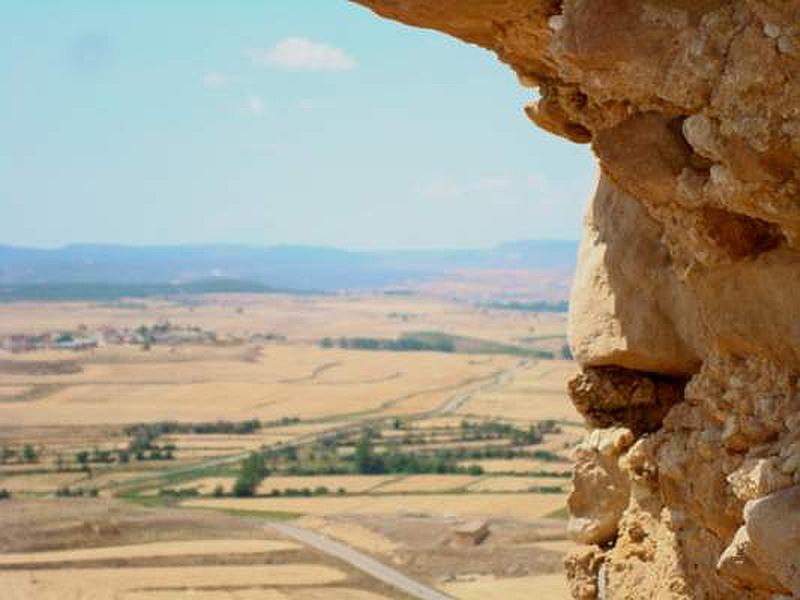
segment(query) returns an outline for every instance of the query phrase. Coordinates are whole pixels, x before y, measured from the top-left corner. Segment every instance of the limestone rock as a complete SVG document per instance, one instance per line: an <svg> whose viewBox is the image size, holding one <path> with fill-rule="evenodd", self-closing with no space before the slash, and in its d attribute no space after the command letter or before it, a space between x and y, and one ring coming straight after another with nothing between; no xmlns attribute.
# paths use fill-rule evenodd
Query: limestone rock
<svg viewBox="0 0 800 600"><path fill-rule="evenodd" d="M613 539L616 535L619 521L628 503L630 492L630 485L627 474L619 467L619 459L632 443L634 438L632 432L625 428L611 428L603 430L597 428L574 450L574 459L573 488L568 500L571 516L568 526L568 532L575 541L585 544L600 544Z"/></svg>
<svg viewBox="0 0 800 600"><path fill-rule="evenodd" d="M357 0L383 15L413 25L440 30L495 52L527 87L538 87L540 97L525 109L534 124L577 143L590 143L599 163L598 186L587 212L576 277L570 301L569 345L585 372L571 384L572 397L593 428L599 428L576 453L575 490L570 501L573 533L582 540L604 545L567 560L575 598L737 598L765 600L777 594L799 594L800 434L800 0L665 0L661 2L603 0Z"/></svg>
<svg viewBox="0 0 800 600"><path fill-rule="evenodd" d="M587 546L571 551L565 560L565 566L569 580L571 595L577 600L596 600L599 596L598 574L603 563L603 552L593 546Z"/></svg>
<svg viewBox="0 0 800 600"><path fill-rule="evenodd" d="M752 550L752 543L746 528L742 526L737 532L730 544L721 555L716 568L722 576L745 586L758 588L773 591L777 594L788 591L770 574L761 570L748 553Z"/></svg>
<svg viewBox="0 0 800 600"><path fill-rule="evenodd" d="M570 397L577 408L591 426L600 428L621 425L627 427L637 434L653 431L659 428L668 410L674 405L683 400L683 389L685 384L684 380L649 374L615 367L595 367L586 369L569 382Z"/></svg>
<svg viewBox="0 0 800 600"><path fill-rule="evenodd" d="M745 506L744 517L745 521L744 528L748 541L745 552L763 572L772 575L775 579L795 596L800 596L800 486L796 486L750 502Z"/></svg>

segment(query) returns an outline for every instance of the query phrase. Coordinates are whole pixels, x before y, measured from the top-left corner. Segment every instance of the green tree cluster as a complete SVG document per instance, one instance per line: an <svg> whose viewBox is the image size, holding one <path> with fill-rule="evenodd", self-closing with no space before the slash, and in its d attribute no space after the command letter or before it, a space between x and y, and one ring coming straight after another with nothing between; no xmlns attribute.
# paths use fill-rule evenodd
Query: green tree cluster
<svg viewBox="0 0 800 600"><path fill-rule="evenodd" d="M262 480L269 475L269 471L266 465L265 458L261 453L254 452L242 461L240 472L234 484L232 492L234 496L241 497L250 497L255 495L257 489Z"/></svg>

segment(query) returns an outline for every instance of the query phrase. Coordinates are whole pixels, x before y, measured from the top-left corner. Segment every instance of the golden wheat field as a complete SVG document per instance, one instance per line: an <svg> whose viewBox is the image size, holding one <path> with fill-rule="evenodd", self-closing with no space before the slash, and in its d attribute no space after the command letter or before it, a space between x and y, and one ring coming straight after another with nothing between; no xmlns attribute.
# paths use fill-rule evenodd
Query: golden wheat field
<svg viewBox="0 0 800 600"><path fill-rule="evenodd" d="M329 588L302 588L290 590L284 589L280 590L264 588L245 590L233 590L193 591L185 595L194 600L327 600L335 596L336 600L386 600L386 596L365 590L342 587L337 587L333 590ZM175 597L173 591L156 591L125 592L119 600L171 600Z"/></svg>
<svg viewBox="0 0 800 600"><path fill-rule="evenodd" d="M317 516L307 516L299 519L296 523L300 526L316 531L322 534L346 543L351 546L367 552L390 556L402 547L401 545L367 528L354 523L343 523Z"/></svg>
<svg viewBox="0 0 800 600"><path fill-rule="evenodd" d="M564 507L565 495L553 493L543 494L472 494L468 495L431 493L420 495L380 495L309 498L254 498L192 499L182 503L185 507L249 511L276 512L298 512L303 514L323 516L343 513L352 514L381 514L408 513L434 515L483 516L507 517L528 520L542 517Z"/></svg>
<svg viewBox="0 0 800 600"><path fill-rule="evenodd" d="M21 570L5 571L3 577L5 592L11 598L59 599L64 598L112 598L120 594L153 588L166 592L179 593L187 589L206 588L284 586L321 585L336 583L346 578L344 573L327 566L307 564L284 565L207 566L197 567L162 567L146 568L130 567L122 569L109 568L39 569L31 571Z"/></svg>
<svg viewBox="0 0 800 600"><path fill-rule="evenodd" d="M484 600L488 598L501 598L505 600L527 600L540 598L550 600L566 600L571 597L568 590L565 578L560 574L553 574L501 579L490 577L475 576L472 580L460 582L447 583L443 585L443 590L458 600Z"/></svg>
<svg viewBox="0 0 800 600"><path fill-rule="evenodd" d="M17 426L119 424L168 420L199 421L257 418L268 421L290 416L306 419L329 418L367 411L415 412L436 409L459 387L489 378L513 362L510 358L494 357L488 362L475 363L469 356L428 353L386 353L323 349L298 346L275 346L266 350L254 362L188 361L137 364L133 363L88 364L83 372L70 375L37 375L33 383L52 383L58 388L41 399L0 404L0 422ZM3 375L14 380L32 382L32 377L23 375ZM130 353L142 352L131 348Z"/></svg>
<svg viewBox="0 0 800 600"><path fill-rule="evenodd" d="M455 490L467 487L477 481L477 478L466 475L413 475L398 478L394 480L379 486L374 491L381 493L429 492L438 492Z"/></svg>
<svg viewBox="0 0 800 600"><path fill-rule="evenodd" d="M565 383L578 373L574 361L544 360L534 362L527 367L516 372L509 384L499 389L491 389L479 393L458 411L462 415L468 416L495 417L502 415L504 419L527 421L550 419L580 423L582 419L565 393Z"/></svg>
<svg viewBox="0 0 800 600"><path fill-rule="evenodd" d="M4 488L15 493L33 493L50 491L65 485L70 485L84 479L83 474L69 473L45 473L41 474L29 474L17 475L0 479L0 487Z"/></svg>
<svg viewBox="0 0 800 600"><path fill-rule="evenodd" d="M277 551L297 549L298 545L294 543L274 540L216 540L194 540L190 542L163 542L125 546L44 552L0 554L0 566L26 565L97 560L210 555L229 554L264 554Z"/></svg>
<svg viewBox="0 0 800 600"><path fill-rule="evenodd" d="M225 592L219 591L207 592L207 596L199 595L197 600L328 600L335 593L336 600L386 600L385 596L370 591L343 587L336 587L335 589L303 588L292 590L265 590L253 591L246 595L241 592ZM151 596L141 596L147 600L169 600L166 596L155 597ZM140 596L132 599L139 600Z"/></svg>

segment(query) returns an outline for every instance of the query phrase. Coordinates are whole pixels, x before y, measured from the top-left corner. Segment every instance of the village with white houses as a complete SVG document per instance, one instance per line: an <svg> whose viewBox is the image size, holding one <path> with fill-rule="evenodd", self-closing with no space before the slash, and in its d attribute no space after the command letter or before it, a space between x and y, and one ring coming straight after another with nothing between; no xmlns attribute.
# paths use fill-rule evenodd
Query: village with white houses
<svg viewBox="0 0 800 600"><path fill-rule="evenodd" d="M64 330L33 334L16 333L0 337L0 349L12 354L42 350L66 350L78 351L113 345L137 345L146 349L153 345L206 344L214 344L220 342L216 333L196 326L183 326L175 325L166 320L149 326L145 324L135 328L118 328L106 325L93 329L80 325L73 330ZM225 342L245 340L226 340Z"/></svg>

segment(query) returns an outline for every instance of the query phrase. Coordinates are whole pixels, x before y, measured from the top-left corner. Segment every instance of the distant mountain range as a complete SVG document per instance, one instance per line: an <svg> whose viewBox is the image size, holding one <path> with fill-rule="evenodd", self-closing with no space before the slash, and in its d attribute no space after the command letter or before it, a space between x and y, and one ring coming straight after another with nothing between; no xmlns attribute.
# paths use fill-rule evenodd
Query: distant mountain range
<svg viewBox="0 0 800 600"><path fill-rule="evenodd" d="M0 245L0 286L85 283L90 282L110 285L127 284L179 284L210 280L247 281L277 289L328 291L351 289L383 288L423 279L433 279L467 269L511 269L570 273L574 269L578 242L537 240L506 243L490 249L452 250L350 251L321 247L296 246L193 245L140 247L107 245L71 245L56 249L35 249Z"/></svg>

